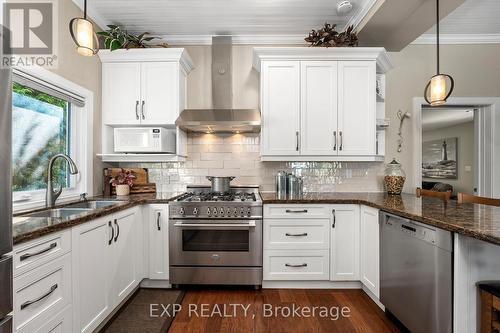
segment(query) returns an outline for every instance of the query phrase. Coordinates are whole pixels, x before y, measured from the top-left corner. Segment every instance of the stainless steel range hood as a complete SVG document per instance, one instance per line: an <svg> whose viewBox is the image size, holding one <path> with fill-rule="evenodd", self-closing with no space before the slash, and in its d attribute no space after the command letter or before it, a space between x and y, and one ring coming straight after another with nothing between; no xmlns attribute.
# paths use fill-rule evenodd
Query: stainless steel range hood
<svg viewBox="0 0 500 333"><path fill-rule="evenodd" d="M260 132L261 118L259 109L237 109L233 108L232 79L232 38L229 36L217 36L212 38L212 92L213 108L209 109L184 109L176 121L176 125L189 132L218 133L244 133L251 132L256 133Z"/></svg>

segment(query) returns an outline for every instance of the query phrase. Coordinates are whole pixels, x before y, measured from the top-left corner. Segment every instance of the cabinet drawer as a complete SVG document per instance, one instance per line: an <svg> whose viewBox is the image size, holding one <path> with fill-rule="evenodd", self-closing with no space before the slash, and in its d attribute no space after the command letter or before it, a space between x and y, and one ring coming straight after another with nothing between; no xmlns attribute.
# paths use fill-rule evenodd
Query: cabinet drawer
<svg viewBox="0 0 500 333"><path fill-rule="evenodd" d="M66 333L72 331L72 306L67 306L66 308L47 321L45 321L41 324L36 321L31 322L26 326L16 332L17 333Z"/></svg>
<svg viewBox="0 0 500 333"><path fill-rule="evenodd" d="M263 277L264 280L329 280L329 250L264 250Z"/></svg>
<svg viewBox="0 0 500 333"><path fill-rule="evenodd" d="M264 248L271 249L287 249L291 250L300 249L329 249L330 223L329 219L265 219L264 222Z"/></svg>
<svg viewBox="0 0 500 333"><path fill-rule="evenodd" d="M71 248L71 240L70 231L69 229L63 232L57 233L25 243L19 245L14 247L14 253L13 257L14 263L14 277L21 275L36 267L52 261L56 258L61 256L69 252Z"/></svg>
<svg viewBox="0 0 500 333"><path fill-rule="evenodd" d="M14 329L19 332L28 328L26 327L39 327L71 303L71 257L69 253L64 256L14 279L14 288L13 292L14 304Z"/></svg>
<svg viewBox="0 0 500 333"><path fill-rule="evenodd" d="M307 218L316 218L321 217L328 218L332 215L327 205L264 205L264 218L300 218L302 219Z"/></svg>

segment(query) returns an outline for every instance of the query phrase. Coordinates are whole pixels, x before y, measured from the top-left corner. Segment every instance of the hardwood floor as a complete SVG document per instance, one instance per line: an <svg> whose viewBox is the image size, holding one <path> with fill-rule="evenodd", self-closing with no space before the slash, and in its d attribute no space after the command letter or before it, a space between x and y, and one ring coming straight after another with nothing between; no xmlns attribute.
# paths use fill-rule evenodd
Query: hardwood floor
<svg viewBox="0 0 500 333"><path fill-rule="evenodd" d="M169 330L170 333L205 332L209 333L226 332L236 332L240 333L253 332L260 333L301 332L343 332L361 332L366 333L399 332L398 328L387 318L382 310L361 290L314 290L292 289L265 289L260 291L248 290L188 290L182 302L182 309L177 315ZM296 311L294 318L293 313L294 303Z"/></svg>

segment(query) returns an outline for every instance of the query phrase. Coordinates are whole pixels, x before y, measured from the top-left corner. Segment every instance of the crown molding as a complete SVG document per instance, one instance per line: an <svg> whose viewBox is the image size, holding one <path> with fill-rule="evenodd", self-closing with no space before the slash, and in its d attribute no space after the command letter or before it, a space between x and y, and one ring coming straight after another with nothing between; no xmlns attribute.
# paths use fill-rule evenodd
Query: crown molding
<svg viewBox="0 0 500 333"><path fill-rule="evenodd" d="M232 37L232 44L237 45L277 45L275 44L284 45L308 45L304 40L307 35L236 35ZM170 45L182 46L187 45L212 45L212 35L164 35L160 37L160 41L168 43Z"/></svg>
<svg viewBox="0 0 500 333"><path fill-rule="evenodd" d="M364 4L359 11L355 12L357 13L351 17L346 24L345 27L346 28L352 25L353 26L355 31L359 30L357 29L358 25L362 22L365 17L370 11L380 0L369 0L364 3Z"/></svg>
<svg viewBox="0 0 500 333"><path fill-rule="evenodd" d="M449 45L458 44L500 44L500 34L440 34L440 44L451 44ZM436 34L424 34L411 43L412 44L417 45L436 44Z"/></svg>
<svg viewBox="0 0 500 333"><path fill-rule="evenodd" d="M331 61L353 60L364 61L376 61L377 65L377 73L386 73L393 67L389 56L385 49L381 47L334 47L330 48L318 47L253 47L253 67L260 72L262 61L282 60L291 61L303 60L314 61L318 60Z"/></svg>

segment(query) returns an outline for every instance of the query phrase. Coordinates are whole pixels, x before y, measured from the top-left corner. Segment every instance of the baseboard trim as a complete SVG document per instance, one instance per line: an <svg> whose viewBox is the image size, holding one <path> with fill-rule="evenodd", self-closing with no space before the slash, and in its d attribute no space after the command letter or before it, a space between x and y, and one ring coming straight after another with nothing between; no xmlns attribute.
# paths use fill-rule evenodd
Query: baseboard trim
<svg viewBox="0 0 500 333"><path fill-rule="evenodd" d="M263 281L262 286L263 289L362 289L362 284L358 281Z"/></svg>
<svg viewBox="0 0 500 333"><path fill-rule="evenodd" d="M157 280L147 279L143 279L140 284L141 289L142 288L159 289L170 289L172 286L169 281L170 280Z"/></svg>
<svg viewBox="0 0 500 333"><path fill-rule="evenodd" d="M378 297L371 292L368 288L363 285L362 284L362 288L365 293L370 297L375 304L385 312L385 307L380 301Z"/></svg>

